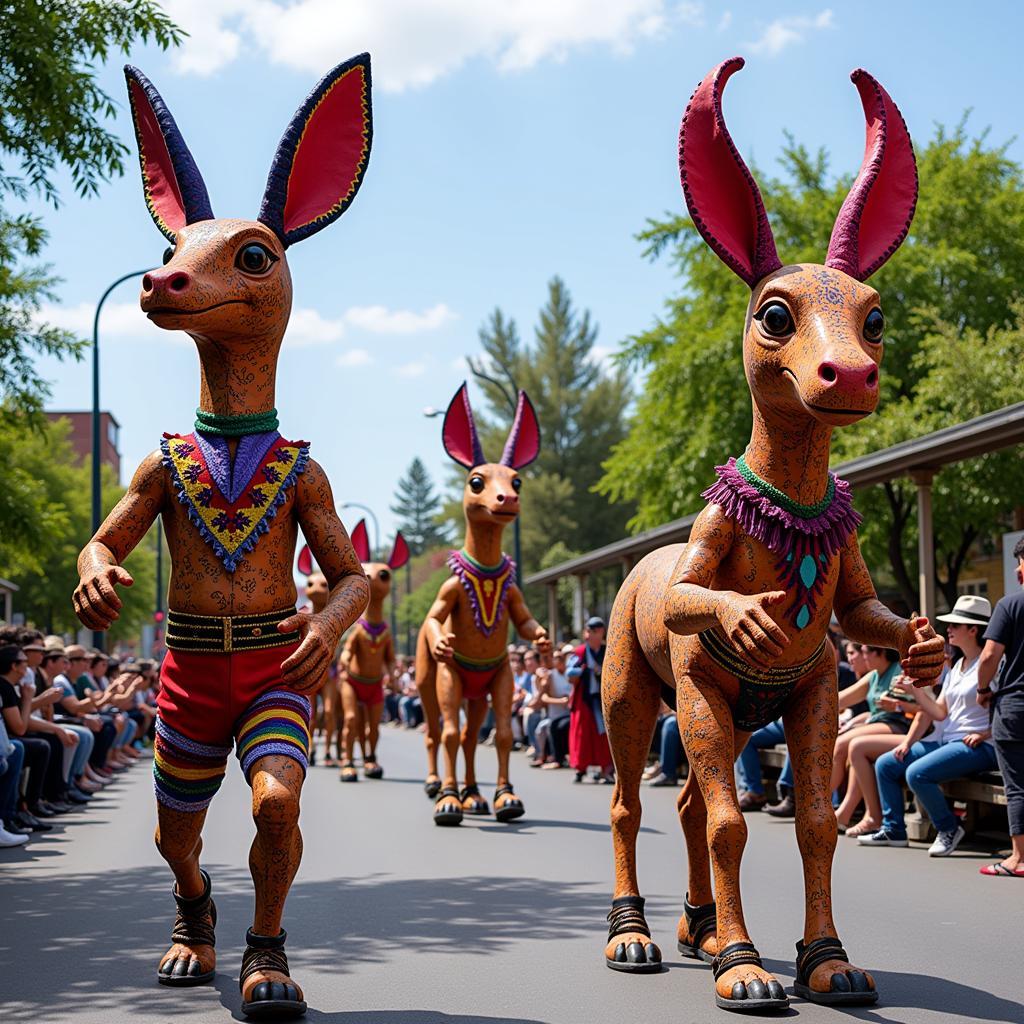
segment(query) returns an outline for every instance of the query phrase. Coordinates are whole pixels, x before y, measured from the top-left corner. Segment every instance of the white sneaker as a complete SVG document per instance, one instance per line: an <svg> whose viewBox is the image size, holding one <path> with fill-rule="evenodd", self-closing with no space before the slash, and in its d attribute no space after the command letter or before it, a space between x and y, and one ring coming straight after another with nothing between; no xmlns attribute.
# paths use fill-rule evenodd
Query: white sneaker
<svg viewBox="0 0 1024 1024"><path fill-rule="evenodd" d="M27 843L29 837L26 835L13 834L9 832L0 823L0 848L7 848L20 846Z"/></svg>
<svg viewBox="0 0 1024 1024"><path fill-rule="evenodd" d="M907 838L899 838L892 835L883 828L875 832L857 837L856 841L858 845L863 846L907 847L909 844Z"/></svg>
<svg viewBox="0 0 1024 1024"><path fill-rule="evenodd" d="M965 836L965 830L958 824L955 830L939 832L934 842L928 850L929 857L942 857L949 856L958 846Z"/></svg>

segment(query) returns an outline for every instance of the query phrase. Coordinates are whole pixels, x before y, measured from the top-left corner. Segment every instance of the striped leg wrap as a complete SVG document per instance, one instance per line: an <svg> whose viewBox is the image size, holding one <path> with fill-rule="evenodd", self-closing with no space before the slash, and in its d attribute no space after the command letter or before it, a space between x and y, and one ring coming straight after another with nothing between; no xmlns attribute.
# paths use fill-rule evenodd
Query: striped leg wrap
<svg viewBox="0 0 1024 1024"><path fill-rule="evenodd" d="M156 725L156 738L153 764L155 792L158 802L173 810L185 812L198 812L208 807L222 782L231 748L201 744L174 730L158 717Z"/></svg>
<svg viewBox="0 0 1024 1024"><path fill-rule="evenodd" d="M254 762L267 755L280 755L292 758L302 766L304 773L307 768L310 743L311 704L308 698L288 690L275 690L262 694L248 709L236 724L237 755L247 779Z"/></svg>

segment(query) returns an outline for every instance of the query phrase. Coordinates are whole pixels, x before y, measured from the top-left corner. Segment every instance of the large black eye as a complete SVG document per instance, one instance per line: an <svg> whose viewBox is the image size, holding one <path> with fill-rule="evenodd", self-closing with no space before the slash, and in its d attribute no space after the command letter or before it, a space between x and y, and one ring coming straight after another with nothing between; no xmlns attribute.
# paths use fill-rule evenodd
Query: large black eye
<svg viewBox="0 0 1024 1024"><path fill-rule="evenodd" d="M866 340L875 343L881 342L884 329L884 317L880 309L876 307L869 312L864 323L863 333Z"/></svg>
<svg viewBox="0 0 1024 1024"><path fill-rule="evenodd" d="M773 337L784 337L792 333L795 329L792 317L789 311L782 303L775 301L766 305L755 315L755 319L760 320L766 333Z"/></svg>
<svg viewBox="0 0 1024 1024"><path fill-rule="evenodd" d="M383 569L378 572L378 579L381 581L386 582L390 580L391 576L390 571L386 569Z"/></svg>
<svg viewBox="0 0 1024 1024"><path fill-rule="evenodd" d="M264 245L254 242L246 245L240 250L236 259L236 265L245 273L257 275L267 272L277 258Z"/></svg>
<svg viewBox="0 0 1024 1024"><path fill-rule="evenodd" d="M514 491L518 492L521 490L522 482L521 478L515 477L512 481L511 485Z"/></svg>
<svg viewBox="0 0 1024 1024"><path fill-rule="evenodd" d="M485 484L484 478L478 475L473 475L468 482L470 488L474 493L479 494L484 490Z"/></svg>
<svg viewBox="0 0 1024 1024"><path fill-rule="evenodd" d="M162 259L163 264L165 265L170 262L173 257L175 253L174 247L168 246L164 251Z"/></svg>

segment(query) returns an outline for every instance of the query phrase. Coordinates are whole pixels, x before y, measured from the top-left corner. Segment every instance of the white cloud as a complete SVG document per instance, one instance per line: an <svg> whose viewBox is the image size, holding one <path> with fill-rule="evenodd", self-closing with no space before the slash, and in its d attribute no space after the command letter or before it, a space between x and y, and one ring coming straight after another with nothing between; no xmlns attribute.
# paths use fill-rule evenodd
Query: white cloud
<svg viewBox="0 0 1024 1024"><path fill-rule="evenodd" d="M355 348L347 351L339 355L336 360L336 365L340 367L349 369L363 367L371 364L373 361L372 357L367 350L360 348Z"/></svg>
<svg viewBox="0 0 1024 1024"><path fill-rule="evenodd" d="M776 56L792 44L801 42L809 32L824 30L834 26L833 13L831 9L825 9L814 16L793 16L777 19L766 26L758 39L744 44L751 52L764 54L770 57Z"/></svg>
<svg viewBox="0 0 1024 1024"><path fill-rule="evenodd" d="M191 340L181 332L166 331L152 324L142 312L137 302L120 303L109 301L104 304L99 323L99 332L101 348L104 340L111 337L140 339L165 344L168 340L185 342L191 344ZM47 305L40 309L38 321L74 332L81 338L91 339L96 305L90 301L73 305Z"/></svg>
<svg viewBox="0 0 1024 1024"><path fill-rule="evenodd" d="M395 374L405 378L415 378L423 375L427 371L427 366L426 362L417 360L397 366L394 370Z"/></svg>
<svg viewBox="0 0 1024 1024"><path fill-rule="evenodd" d="M467 360L465 355L460 355L451 360L449 365L452 370L464 372L468 371L468 367Z"/></svg>
<svg viewBox="0 0 1024 1024"><path fill-rule="evenodd" d="M343 321L324 318L317 310L310 308L299 308L292 311L286 336L286 343L291 346L300 347L330 343L339 340L344 333Z"/></svg>
<svg viewBox="0 0 1024 1024"><path fill-rule="evenodd" d="M717 31L722 32L727 30L732 23L733 17L731 10L727 10L722 13L717 26Z"/></svg>
<svg viewBox="0 0 1024 1024"><path fill-rule="evenodd" d="M436 329L456 319L457 315L444 303L439 303L419 313L405 310L392 310L380 305L349 308L345 314L345 320L350 325L372 333L399 334L412 334Z"/></svg>
<svg viewBox="0 0 1024 1024"><path fill-rule="evenodd" d="M589 353L589 359L593 364L601 366L609 370L612 366L611 360L615 352L614 347L598 344L594 344Z"/></svg>
<svg viewBox="0 0 1024 1024"><path fill-rule="evenodd" d="M241 53L263 51L272 63L318 75L344 57L367 49L374 57L374 80L387 92L424 87L474 59L486 59L502 71L522 71L544 60L565 60L573 50L603 45L618 54L629 54L640 41L663 35L671 21L700 22L702 4L667 0L622 0L600 4L590 0L356 0L226 0L164 0L165 11L190 34L173 58L180 73L210 75L231 62Z"/></svg>

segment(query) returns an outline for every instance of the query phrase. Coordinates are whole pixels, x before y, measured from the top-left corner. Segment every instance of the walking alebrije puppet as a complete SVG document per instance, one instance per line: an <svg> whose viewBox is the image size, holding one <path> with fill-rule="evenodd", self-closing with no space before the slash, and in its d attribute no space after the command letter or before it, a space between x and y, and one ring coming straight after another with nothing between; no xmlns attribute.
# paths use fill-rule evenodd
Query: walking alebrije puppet
<svg viewBox="0 0 1024 1024"><path fill-rule="evenodd" d="M321 80L294 116L276 152L257 220L215 219L202 178L168 109L151 83L134 67L125 68L147 206L169 243L162 267L143 277L141 308L159 328L186 331L196 343L201 366L200 396L193 433L168 435L138 469L127 492L80 555L75 609L86 628L107 629L122 606L114 588L133 582L121 563L161 515L172 561L154 766L158 811L157 846L174 873L177 911L170 948L160 961L156 980L167 985L197 985L214 979L216 914L209 875L200 867L201 833L207 809L222 780L233 743L251 789L256 836L249 856L256 904L239 975L243 1014L254 1017L301 1015L306 1010L300 986L290 977L282 919L285 901L300 860L299 803L309 748L310 697L323 683L341 635L361 614L370 595L366 577L335 509L330 484L305 443L280 436L274 399L277 359L291 310L292 290L285 249L339 218L356 194L366 167L371 144L370 58L365 53L340 64ZM322 610L297 614L292 566L300 527L331 589Z"/></svg>
<svg viewBox="0 0 1024 1024"><path fill-rule="evenodd" d="M396 674L393 638L382 607L391 590L391 574L406 564L411 554L401 531L397 532L387 563L373 561L365 523L362 519L352 531L351 539L369 583L370 597L368 606L346 638L339 665L343 716L341 782L355 782L358 778L354 760L354 748L358 739L362 755L364 777L379 780L384 774L376 756L380 722L384 704L385 679L393 683Z"/></svg>
<svg viewBox="0 0 1024 1024"><path fill-rule="evenodd" d="M336 665L332 663L328 670L327 680L318 692L311 696L310 767L316 764L318 729L324 736L324 765L329 766L337 763L331 752L335 749L340 761L341 729L339 719L340 697ZM330 596L330 588L326 578L316 567L309 546L304 543L297 560L297 571L306 577L304 593L307 603L299 611L318 613L322 611Z"/></svg>
<svg viewBox="0 0 1024 1024"><path fill-rule="evenodd" d="M464 814L486 814L490 811L477 786L475 771L475 748L489 700L494 711L498 773L494 801L495 817L503 823L521 817L526 811L509 780L509 757L513 741L511 714L514 685L506 647L510 621L520 635L546 653L551 645L545 630L532 616L515 581L515 564L502 550L502 531L519 515L520 469L530 464L539 454L540 436L536 414L525 392L520 391L514 420L500 462L491 464L484 458L464 383L447 408L442 433L446 453L468 472L462 500L467 530L462 550L451 552L448 562L453 574L443 583L419 633L416 655L416 679L427 725L428 777L425 786L430 797L436 797L434 823L444 826L460 825ZM465 782L461 792L457 785L457 760L460 742L465 756ZM445 773L442 783L437 774L437 749L439 739L444 751ZM463 699L466 703L465 725L460 737L459 720Z"/></svg>
<svg viewBox="0 0 1024 1024"><path fill-rule="evenodd" d="M832 917L831 870L837 827L828 787L837 723L836 665L825 635L833 608L843 632L857 642L898 650L906 673L915 679L934 679L942 668L943 644L923 617L899 618L879 602L860 552L849 487L827 471L832 430L870 414L876 408L884 323L878 294L863 282L893 254L909 230L917 195L917 174L910 138L900 113L884 89L866 71L853 72L868 123L864 163L835 223L825 264L781 265L758 188L727 133L720 103L726 80L744 64L738 57L721 64L699 84L682 119L679 152L682 187L692 221L710 246L751 288L743 345L744 367L753 402L753 430L745 453L721 467L686 546L672 545L646 556L628 576L613 605L602 683L604 715L617 772L611 812L616 878L605 957L609 968L640 972L660 970L661 955L644 918L634 859L640 819L639 787L662 694L675 706L691 772L678 803L688 853L689 889L678 931L679 952L713 963L717 1005L736 1011L782 1010L788 1005L782 986L763 966L744 924L739 888L740 860L747 833L735 790L733 763L751 731L782 715L796 778L796 828L806 887L805 931L797 946L796 993L814 1002L848 1005L873 1003L878 998L872 976L848 962Z"/></svg>

